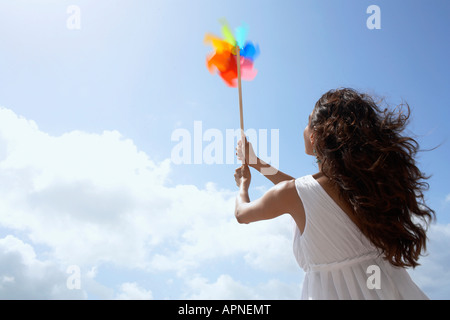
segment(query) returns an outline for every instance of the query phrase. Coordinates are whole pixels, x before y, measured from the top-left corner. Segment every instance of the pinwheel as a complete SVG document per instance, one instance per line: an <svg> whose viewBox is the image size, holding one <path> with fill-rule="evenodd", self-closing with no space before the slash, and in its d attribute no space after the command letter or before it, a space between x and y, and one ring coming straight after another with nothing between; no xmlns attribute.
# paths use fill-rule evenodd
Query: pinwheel
<svg viewBox="0 0 450 320"><path fill-rule="evenodd" d="M244 130L243 119L242 92L241 79L250 81L255 78L257 71L254 67L254 61L260 54L259 46L251 42L246 40L248 32L248 26L244 24L236 29L234 35L225 19L221 21L222 26L221 30L223 39L209 33L204 38L205 43L213 45L214 51L207 56L206 63L208 69L212 74L217 73L229 87L238 87L239 91L240 120L241 124L241 129L242 135Z"/></svg>

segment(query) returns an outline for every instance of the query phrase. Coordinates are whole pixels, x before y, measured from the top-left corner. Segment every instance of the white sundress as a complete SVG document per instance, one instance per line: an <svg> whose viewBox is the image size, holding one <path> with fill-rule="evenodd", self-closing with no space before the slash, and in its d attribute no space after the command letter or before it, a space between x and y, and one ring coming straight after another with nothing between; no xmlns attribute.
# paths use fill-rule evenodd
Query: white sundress
<svg viewBox="0 0 450 320"><path fill-rule="evenodd" d="M326 192L311 174L307 176L296 179L296 188L304 207L306 220L305 228L302 235L296 226L293 249L296 260L305 273L301 299L429 299L411 279L405 268L396 267L381 257L376 247L363 235L359 229L348 216Z"/></svg>

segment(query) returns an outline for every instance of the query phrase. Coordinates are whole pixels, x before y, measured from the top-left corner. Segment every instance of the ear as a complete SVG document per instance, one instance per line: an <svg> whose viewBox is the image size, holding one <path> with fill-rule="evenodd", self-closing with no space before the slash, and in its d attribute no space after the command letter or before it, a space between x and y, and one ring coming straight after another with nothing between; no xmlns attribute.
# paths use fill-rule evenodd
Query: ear
<svg viewBox="0 0 450 320"><path fill-rule="evenodd" d="M310 138L311 145L314 145L315 140L315 136L313 131L312 133L311 133L309 138Z"/></svg>

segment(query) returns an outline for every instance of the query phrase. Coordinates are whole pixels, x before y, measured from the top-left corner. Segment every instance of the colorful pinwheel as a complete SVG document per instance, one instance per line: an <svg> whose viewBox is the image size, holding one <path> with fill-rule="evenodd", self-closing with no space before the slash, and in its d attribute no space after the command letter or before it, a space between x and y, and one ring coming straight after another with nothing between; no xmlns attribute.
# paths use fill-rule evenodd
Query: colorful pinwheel
<svg viewBox="0 0 450 320"><path fill-rule="evenodd" d="M227 22L222 20L222 30L223 39L211 34L206 34L205 39L205 43L211 44L216 50L207 57L207 67L212 74L218 73L228 86L233 87L238 86L239 92L240 124L242 138L245 139L244 128L242 94L241 79L252 81L258 72L254 67L254 60L260 54L259 46L255 45L251 42L245 40L248 33L248 26L244 24L243 26L237 28L234 36Z"/></svg>
<svg viewBox="0 0 450 320"><path fill-rule="evenodd" d="M206 64L209 71L213 74L217 72L229 87L238 87L239 71L242 79L250 81L255 78L257 71L254 67L254 61L258 56L260 52L259 47L246 39L248 32L248 26L245 24L235 29L235 36L226 21L222 20L222 33L224 40L212 34L206 34L204 42L212 45L215 51L208 56ZM237 63L239 57L240 62L239 67Z"/></svg>

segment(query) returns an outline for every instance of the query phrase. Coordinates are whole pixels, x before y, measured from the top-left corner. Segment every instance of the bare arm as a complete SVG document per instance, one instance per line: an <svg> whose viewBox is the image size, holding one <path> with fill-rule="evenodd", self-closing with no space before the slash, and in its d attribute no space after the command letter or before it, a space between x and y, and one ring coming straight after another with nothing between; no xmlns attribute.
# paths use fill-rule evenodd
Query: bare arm
<svg viewBox="0 0 450 320"><path fill-rule="evenodd" d="M252 144L245 139L246 145L244 149L243 145L242 140L238 141L237 152L238 159L242 161L245 153L245 161L248 165L256 170L262 174L273 183L276 185L281 182L286 181L293 180L293 177L282 172L257 157L253 149Z"/></svg>
<svg viewBox="0 0 450 320"><path fill-rule="evenodd" d="M260 198L251 202L249 197L248 190L251 178L250 171L246 164L236 169L235 178L236 182L240 189L236 198L235 215L238 222L247 224L256 221L272 219L287 213L291 214L298 225L304 225L305 218L302 204L295 187L295 180L285 181L277 184L268 191Z"/></svg>
<svg viewBox="0 0 450 320"><path fill-rule="evenodd" d="M291 176L286 174L261 160L261 159L257 158L257 160L256 164L249 164L249 167L250 166L258 171L262 174L273 183L276 185L277 184L281 182L286 181L292 180L295 179Z"/></svg>

